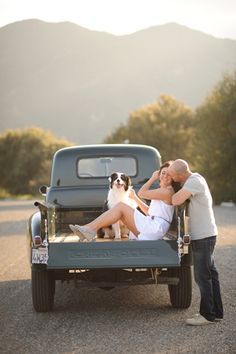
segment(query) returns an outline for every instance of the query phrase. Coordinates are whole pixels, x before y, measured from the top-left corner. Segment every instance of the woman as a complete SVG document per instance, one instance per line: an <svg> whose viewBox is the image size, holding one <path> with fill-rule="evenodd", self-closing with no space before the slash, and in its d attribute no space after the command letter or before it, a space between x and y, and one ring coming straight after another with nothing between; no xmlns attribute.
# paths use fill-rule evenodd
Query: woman
<svg viewBox="0 0 236 354"><path fill-rule="evenodd" d="M155 240L162 239L168 230L173 217L174 209L171 201L174 193L177 188L176 183L172 180L167 171L171 163L168 161L161 166L159 171L155 171L150 178L140 189L137 196L134 190L131 189L130 198L134 199L143 213L138 210L133 208L126 204L121 202L111 209L107 211L91 222L83 226L77 225L70 225L71 230L76 234L81 235L89 240L95 239L97 230L103 227L106 227L120 220L126 225L131 232L131 239L146 240ZM156 189L149 189L155 181L159 180L160 187ZM150 206L144 203L140 198L151 200Z"/></svg>

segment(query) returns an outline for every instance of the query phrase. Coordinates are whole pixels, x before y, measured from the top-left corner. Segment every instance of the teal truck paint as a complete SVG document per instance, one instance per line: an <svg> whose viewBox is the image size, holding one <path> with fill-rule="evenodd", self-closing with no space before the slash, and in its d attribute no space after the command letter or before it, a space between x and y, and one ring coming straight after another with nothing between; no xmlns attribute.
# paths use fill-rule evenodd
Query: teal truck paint
<svg viewBox="0 0 236 354"><path fill-rule="evenodd" d="M69 224L84 224L92 220L102 213L108 190L108 176L115 171L120 171L131 176L133 186L136 191L149 179L154 170L158 170L161 164L161 156L157 149L150 146L126 144L103 144L99 145L77 146L61 149L53 156L50 184L39 188L44 199L35 202L36 212L29 218L28 227L28 241L32 279L32 293L33 305L36 311L41 312L53 310L56 281L75 281L78 287L95 287L108 290L120 286L134 285L167 284L172 306L178 308L186 308L190 306L192 294L191 262L186 225L186 205L176 207L174 217L169 231L163 240L154 241L108 240L97 240L93 242L79 242L69 229Z"/></svg>

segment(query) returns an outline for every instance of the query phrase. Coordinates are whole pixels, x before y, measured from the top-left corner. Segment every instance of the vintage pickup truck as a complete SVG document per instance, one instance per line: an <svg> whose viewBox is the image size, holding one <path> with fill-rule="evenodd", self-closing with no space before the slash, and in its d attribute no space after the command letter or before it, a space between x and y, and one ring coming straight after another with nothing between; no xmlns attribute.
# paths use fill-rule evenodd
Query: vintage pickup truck
<svg viewBox="0 0 236 354"><path fill-rule="evenodd" d="M130 176L135 190L139 189L155 170L159 169L161 162L161 157L158 151L152 146L124 144L77 146L60 149L53 157L50 185L41 187L40 191L44 198L34 203L38 210L29 218L28 227L28 240L32 277L32 297L34 309L38 312L45 312L53 309L56 281L74 280L77 286L86 287L94 286L106 290L121 286L133 285L168 284L171 306L178 308L186 308L190 306L192 294L191 257L189 250L189 237L186 227L187 214L185 205L175 208L174 218L169 231L163 240L153 241L132 241L127 238L119 240L121 241L98 238L93 242L79 242L79 238L70 231L69 224L84 224L90 221L102 213L108 190L108 176L115 171L120 171Z"/></svg>

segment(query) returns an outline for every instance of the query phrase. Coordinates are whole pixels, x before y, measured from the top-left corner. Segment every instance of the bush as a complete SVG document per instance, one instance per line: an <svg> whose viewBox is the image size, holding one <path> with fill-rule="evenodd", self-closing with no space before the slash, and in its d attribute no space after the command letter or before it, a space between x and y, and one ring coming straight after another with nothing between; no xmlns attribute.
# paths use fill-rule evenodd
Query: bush
<svg viewBox="0 0 236 354"><path fill-rule="evenodd" d="M53 134L37 127L33 127L27 129L9 130L0 136L0 167L1 171L0 188L4 189L6 193L15 194L33 194L37 193L38 189L41 184L48 184L50 173L51 162L54 152L60 148L71 145L68 141L56 138Z"/></svg>

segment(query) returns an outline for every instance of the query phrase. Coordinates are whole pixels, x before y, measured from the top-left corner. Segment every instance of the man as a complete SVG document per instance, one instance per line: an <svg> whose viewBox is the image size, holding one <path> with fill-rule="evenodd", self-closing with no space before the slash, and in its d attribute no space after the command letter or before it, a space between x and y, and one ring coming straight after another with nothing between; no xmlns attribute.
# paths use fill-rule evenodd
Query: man
<svg viewBox="0 0 236 354"><path fill-rule="evenodd" d="M190 199L189 208L189 222L194 271L194 278L200 290L201 300L199 313L193 318L185 320L188 325L203 325L212 323L223 318L223 308L220 290L219 278L217 270L214 263L213 253L216 241L217 231L212 205L212 197L206 181L200 174L191 172L187 162L177 158L168 169L168 172L174 181L182 183L182 188L172 196L172 201L173 205L181 205L185 200Z"/></svg>

